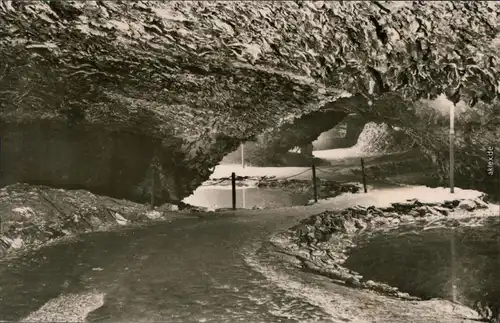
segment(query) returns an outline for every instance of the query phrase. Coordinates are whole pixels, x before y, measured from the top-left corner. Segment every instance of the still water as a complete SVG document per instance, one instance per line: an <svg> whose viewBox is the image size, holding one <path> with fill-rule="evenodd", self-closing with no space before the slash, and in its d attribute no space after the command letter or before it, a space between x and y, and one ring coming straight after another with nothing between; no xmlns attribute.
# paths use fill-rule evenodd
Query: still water
<svg viewBox="0 0 500 323"><path fill-rule="evenodd" d="M350 251L350 255L344 265L361 273L365 278L387 283L413 295L428 299L437 297L451 300L453 294L459 302L471 307L478 301L491 307L500 309L500 222L498 217L487 218L484 226L477 226L453 228L437 228L424 231L407 229L403 228L362 240L357 247ZM456 285L453 293L452 285Z"/></svg>
<svg viewBox="0 0 500 323"><path fill-rule="evenodd" d="M249 187L238 187L236 190L236 204L237 208L267 207L269 208L282 207L300 205L305 205L312 197L307 194L303 194L286 191L281 189ZM219 208L232 208L232 192L230 187L205 186L201 186L182 202L196 206L210 208L214 209Z"/></svg>

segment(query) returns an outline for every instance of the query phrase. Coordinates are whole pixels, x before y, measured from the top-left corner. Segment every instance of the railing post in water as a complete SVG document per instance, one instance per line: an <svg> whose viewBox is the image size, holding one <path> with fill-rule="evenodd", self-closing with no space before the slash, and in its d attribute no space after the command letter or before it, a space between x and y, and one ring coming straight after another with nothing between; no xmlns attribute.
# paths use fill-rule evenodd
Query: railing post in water
<svg viewBox="0 0 500 323"><path fill-rule="evenodd" d="M232 189L232 209L235 210L236 208L236 181L235 174L233 171L231 175Z"/></svg>
<svg viewBox="0 0 500 323"><path fill-rule="evenodd" d="M363 158L361 158L361 162L362 176L364 191L364 193L367 193L366 178L364 163L364 162Z"/></svg>
<svg viewBox="0 0 500 323"><path fill-rule="evenodd" d="M314 201L317 202L318 202L317 184L316 179L316 171L315 164L312 164L312 177L313 183Z"/></svg>
<svg viewBox="0 0 500 323"><path fill-rule="evenodd" d="M450 193L454 193L454 137L455 133L454 126L454 120L455 108L454 104L450 106L450 120L449 141L449 177Z"/></svg>
<svg viewBox="0 0 500 323"><path fill-rule="evenodd" d="M452 284L451 288L452 300L453 302L457 302L457 298L456 273L456 260L455 237L454 228L452 228L450 240L451 261L451 284Z"/></svg>

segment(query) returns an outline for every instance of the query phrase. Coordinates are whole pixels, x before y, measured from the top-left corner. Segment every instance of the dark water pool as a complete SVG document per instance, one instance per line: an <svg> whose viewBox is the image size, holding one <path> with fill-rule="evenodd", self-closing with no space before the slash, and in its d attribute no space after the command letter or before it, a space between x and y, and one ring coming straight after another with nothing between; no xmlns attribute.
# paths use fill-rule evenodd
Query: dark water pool
<svg viewBox="0 0 500 323"><path fill-rule="evenodd" d="M276 188L258 188L254 187L248 188L243 188L239 187L236 191L236 204L237 208L268 207L283 207L299 205L304 205L313 197L308 194L291 192ZM195 206L213 208L228 208L232 207L232 192L230 188L224 187L202 187L196 190L193 194L184 200L184 202Z"/></svg>
<svg viewBox="0 0 500 323"><path fill-rule="evenodd" d="M345 265L363 275L365 279L370 279L388 284L397 287L402 291L424 299L441 298L452 300L452 277L455 272L456 300L467 306L474 307L478 300L492 308L500 309L500 220L493 218L486 225L479 227L466 227L451 229L444 228L420 231L397 230L357 242L359 247L352 249ZM454 248L455 256L451 255ZM452 235L454 241L452 246Z"/></svg>

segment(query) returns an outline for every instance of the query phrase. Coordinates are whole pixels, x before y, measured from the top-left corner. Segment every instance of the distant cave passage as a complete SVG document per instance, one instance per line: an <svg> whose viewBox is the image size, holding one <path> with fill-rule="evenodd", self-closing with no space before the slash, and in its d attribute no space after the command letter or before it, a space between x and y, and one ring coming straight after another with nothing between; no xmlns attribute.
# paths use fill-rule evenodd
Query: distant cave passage
<svg viewBox="0 0 500 323"><path fill-rule="evenodd" d="M312 142L314 150L323 150L345 148L353 147L357 142L359 136L362 132L366 121L358 115L349 115L343 120L331 129L320 134L316 140Z"/></svg>

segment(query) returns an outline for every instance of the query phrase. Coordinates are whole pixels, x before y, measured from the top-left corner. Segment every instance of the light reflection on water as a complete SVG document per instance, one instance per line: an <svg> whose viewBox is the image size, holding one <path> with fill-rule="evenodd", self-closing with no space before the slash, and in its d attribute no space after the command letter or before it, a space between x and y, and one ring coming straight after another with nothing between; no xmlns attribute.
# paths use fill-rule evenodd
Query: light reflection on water
<svg viewBox="0 0 500 323"><path fill-rule="evenodd" d="M244 188L238 187L236 190L236 208L242 208L265 207L281 207L299 205L305 205L311 197L307 194L302 194L285 191L280 189L248 187ZM195 190L192 195L184 199L184 202L195 206L211 208L232 208L232 192L230 188L213 186L207 187L202 186Z"/></svg>

